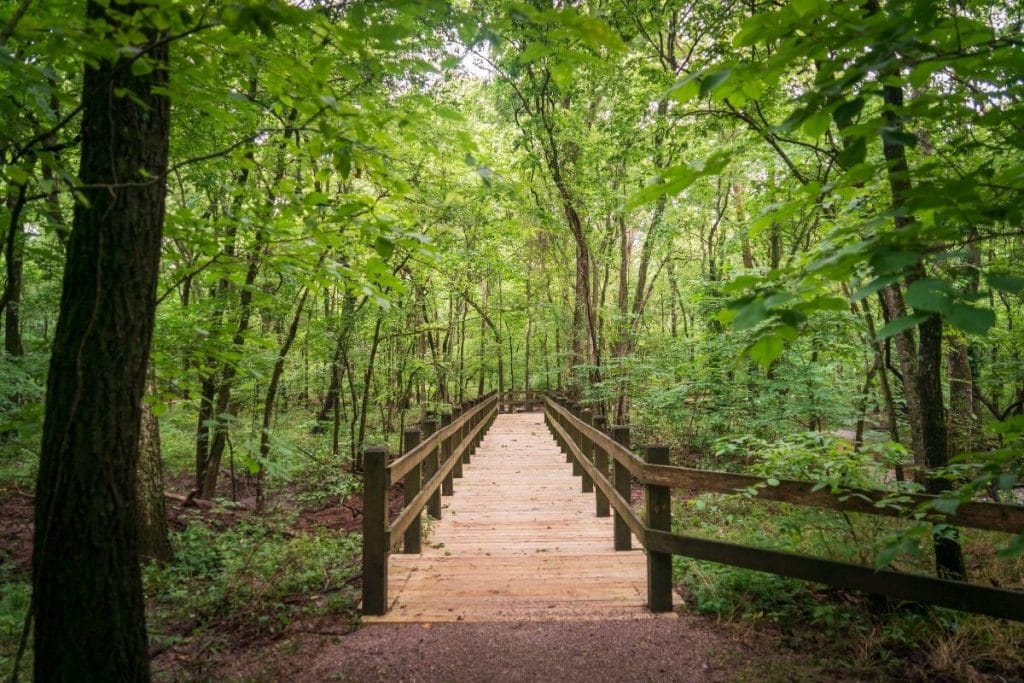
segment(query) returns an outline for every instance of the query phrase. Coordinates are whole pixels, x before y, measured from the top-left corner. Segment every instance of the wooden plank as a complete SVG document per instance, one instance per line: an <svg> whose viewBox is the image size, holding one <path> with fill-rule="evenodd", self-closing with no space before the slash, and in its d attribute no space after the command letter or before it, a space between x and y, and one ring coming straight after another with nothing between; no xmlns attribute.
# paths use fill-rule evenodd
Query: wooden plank
<svg viewBox="0 0 1024 683"><path fill-rule="evenodd" d="M918 602L1018 621L1024 621L1024 592L1005 590L888 570L875 570L867 567L780 551L757 548L652 530L647 530L645 544L651 550L685 556L845 588L860 590L893 598Z"/></svg>

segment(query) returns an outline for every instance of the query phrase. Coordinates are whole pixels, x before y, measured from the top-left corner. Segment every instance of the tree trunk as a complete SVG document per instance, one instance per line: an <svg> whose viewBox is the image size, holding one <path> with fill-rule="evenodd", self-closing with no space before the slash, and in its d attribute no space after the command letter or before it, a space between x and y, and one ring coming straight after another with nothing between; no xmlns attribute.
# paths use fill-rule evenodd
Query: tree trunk
<svg viewBox="0 0 1024 683"><path fill-rule="evenodd" d="M147 401L143 400L141 404L141 416L139 442L139 459L137 467L138 487L138 514L137 523L139 538L139 556L143 561L154 560L168 564L174 556L168 533L164 489L164 471L161 454L159 423L158 419ZM146 394L152 396L155 392L154 384L151 379L147 384Z"/></svg>
<svg viewBox="0 0 1024 683"><path fill-rule="evenodd" d="M20 327L20 307L23 285L23 273L25 230L22 218L26 197L26 185L12 185L8 189L8 205L10 220L5 247L6 269L6 284L3 297L5 320L4 338L6 353L11 356L23 356L24 350Z"/></svg>
<svg viewBox="0 0 1024 683"><path fill-rule="evenodd" d="M166 86L168 45L139 20L132 32L150 42L139 51L155 68L136 76L129 67L136 59L119 58L87 66L84 74L80 173L82 201L75 205L72 234L69 238L59 317L51 356L36 495L33 573L35 681L73 680L147 681L149 666L136 522L136 472L142 399L154 323L155 297L164 217L170 99L153 91ZM121 15L138 16L149 7L128 3L106 16L105 2L86 2L87 18L119 27Z"/></svg>
<svg viewBox="0 0 1024 683"><path fill-rule="evenodd" d="M937 315L931 315L918 325L918 344L914 382L920 417L921 453L928 468L944 467L948 462L948 437L942 385L942 319ZM905 208L912 185L904 145L883 137L883 149L894 210ZM963 579L966 574L964 556L954 533L953 537L939 536L935 538L936 572L941 577ZM902 132L901 110L904 104L902 86L885 84L882 89L886 107L882 113L891 131ZM950 485L946 479L928 476L924 484L929 493L938 494L949 489ZM909 285L924 273L923 265L917 264L906 271L905 281ZM897 231L913 224L916 220L910 215L901 215L897 212L894 220ZM910 403L911 391L908 395L908 407Z"/></svg>
<svg viewBox="0 0 1024 683"><path fill-rule="evenodd" d="M294 342L309 291L304 287L284 342L276 359L266 393L263 410L259 451L259 459L256 479L255 506L257 513L263 512L265 504L263 483L266 469L265 464L269 460L270 448L270 431L277 391L284 368L286 358Z"/></svg>

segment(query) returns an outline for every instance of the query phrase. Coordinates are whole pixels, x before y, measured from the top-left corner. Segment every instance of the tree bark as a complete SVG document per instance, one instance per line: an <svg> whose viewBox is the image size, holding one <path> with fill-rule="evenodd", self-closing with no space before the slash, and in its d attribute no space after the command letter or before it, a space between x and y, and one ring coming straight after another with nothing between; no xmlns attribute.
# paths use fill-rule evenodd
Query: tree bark
<svg viewBox="0 0 1024 683"><path fill-rule="evenodd" d="M146 44L135 59L97 60L84 73L80 177L83 201L76 204L67 253L60 310L51 357L35 504L33 575L35 680L64 680L146 681L150 676L136 525L136 474L141 406L154 322L156 288L164 214L170 107L169 98L153 91L166 86L168 43L139 21ZM87 20L118 27L122 15L136 15L149 7L129 2L107 16L104 2L86 2ZM149 73L133 75L130 63L144 57L155 67Z"/></svg>
<svg viewBox="0 0 1024 683"><path fill-rule="evenodd" d="M11 356L24 356L24 350L20 326L20 307L23 285L23 276L25 229L22 217L26 199L26 185L12 186L8 188L8 207L10 218L9 229L5 245L6 271L6 283L3 299L5 319L4 339L6 353Z"/></svg>
<svg viewBox="0 0 1024 683"><path fill-rule="evenodd" d="M142 560L155 560L165 564L173 560L173 551L169 537L166 516L164 482L164 471L161 454L159 420L147 401L143 400L141 404L141 416L139 442L139 459L137 468L138 486L138 510L137 523L139 538L139 555ZM146 393L152 396L155 392L154 383L150 380L147 384Z"/></svg>

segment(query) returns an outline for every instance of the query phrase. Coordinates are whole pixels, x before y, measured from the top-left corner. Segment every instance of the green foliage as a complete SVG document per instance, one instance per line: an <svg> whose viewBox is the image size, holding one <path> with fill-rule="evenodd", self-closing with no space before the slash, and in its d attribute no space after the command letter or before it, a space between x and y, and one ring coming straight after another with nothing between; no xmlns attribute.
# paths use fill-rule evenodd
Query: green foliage
<svg viewBox="0 0 1024 683"><path fill-rule="evenodd" d="M355 606L355 594L348 582L357 571L360 537L321 530L295 534L278 529L271 520L246 522L218 532L196 519L172 537L176 557L169 565L149 564L144 574L147 595L155 609L152 628L155 639L193 618L207 627L225 623L243 623L260 631L274 633L297 618L327 611L349 611Z"/></svg>
<svg viewBox="0 0 1024 683"><path fill-rule="evenodd" d="M27 577L10 575L8 566L0 563L0 668L6 673L12 671L16 652L19 648L31 600L31 584ZM31 639L28 650L22 662L31 661Z"/></svg>

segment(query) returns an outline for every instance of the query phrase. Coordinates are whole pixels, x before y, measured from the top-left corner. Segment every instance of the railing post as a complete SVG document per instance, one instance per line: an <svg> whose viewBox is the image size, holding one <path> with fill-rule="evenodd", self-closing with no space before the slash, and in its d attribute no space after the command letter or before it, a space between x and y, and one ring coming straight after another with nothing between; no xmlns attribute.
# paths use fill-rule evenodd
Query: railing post
<svg viewBox="0 0 1024 683"><path fill-rule="evenodd" d="M464 453L459 453L454 465L452 473L455 478L463 478L463 463ZM459 447L464 437L465 431L464 426L457 429L452 438L452 448L455 449ZM463 406L461 404L452 406L452 421L457 423L463 413Z"/></svg>
<svg viewBox="0 0 1024 683"><path fill-rule="evenodd" d="M478 437L474 433L477 425L479 424L482 418L478 411L467 425L470 431L471 437L464 459L464 464L471 464L471 456L475 453L478 442ZM472 407L474 410L481 402L481 396L473 400Z"/></svg>
<svg viewBox="0 0 1024 683"><path fill-rule="evenodd" d="M567 431L571 440L582 450L581 433L570 420ZM582 473L582 469L579 463L573 456L569 450L568 460L572 463L572 470L573 476L580 476ZM582 405L578 403L572 404L571 413L577 418L581 418Z"/></svg>
<svg viewBox="0 0 1024 683"><path fill-rule="evenodd" d="M417 516L405 532L403 542L403 553L410 554L418 554L422 552L421 516ZM407 506L421 490L422 482L422 462L404 476L404 502ZM404 430L403 437L403 454L408 453L420 443L421 433L417 427L411 427Z"/></svg>
<svg viewBox="0 0 1024 683"><path fill-rule="evenodd" d="M595 467L604 478L610 481L608 469L608 454L605 448L593 443L593 458ZM598 486L595 497L596 501L596 516L601 517L608 517L610 513L609 504L609 500ZM600 414L593 417L593 426L602 432L606 432L607 419L605 415Z"/></svg>
<svg viewBox="0 0 1024 683"><path fill-rule="evenodd" d="M594 462L593 453L594 448L592 440L581 430L580 433L580 448L583 459L588 460L591 464ZM585 469L581 467L582 493L589 493L594 491L594 485L592 479ZM582 421L586 424L592 426L593 422L593 410L588 408L582 410L580 416Z"/></svg>
<svg viewBox="0 0 1024 683"><path fill-rule="evenodd" d="M428 481L438 472L439 466L439 454L440 448L435 445L427 456L423 462L424 467L423 476ZM428 500L427 507L428 514L437 520L441 519L441 493L439 488L433 492ZM423 422L423 437L425 440L430 438L437 430L437 419L429 415Z"/></svg>
<svg viewBox="0 0 1024 683"><path fill-rule="evenodd" d="M452 441L453 437L449 436L441 441L440 448L440 461L441 465L446 465L452 453L453 447ZM453 495L454 491L453 486L453 473L450 469L442 481L442 495L449 496ZM452 420L452 414L448 412L443 412L441 418L441 427L444 428L451 424Z"/></svg>
<svg viewBox="0 0 1024 683"><path fill-rule="evenodd" d="M385 448L372 447L364 450L364 494L362 576L363 614L380 615L386 613L388 601L388 555L390 548L388 529L388 491L387 452Z"/></svg>
<svg viewBox="0 0 1024 683"><path fill-rule="evenodd" d="M617 493L624 498L628 504L631 499L631 475L628 469L615 458L613 458L613 477L614 487ZM616 511L614 517L614 547L616 551L622 551L631 550L631 532L624 518ZM612 438L619 444L627 449L630 449L630 428L626 426L612 426Z"/></svg>
<svg viewBox="0 0 1024 683"><path fill-rule="evenodd" d="M654 552L647 549L647 582L648 608L653 612L666 612L672 610L672 555L668 553ZM646 526L653 530L671 532L671 507L670 488L646 483ZM669 450L667 446L650 445L645 447L646 459L649 464L669 465Z"/></svg>

